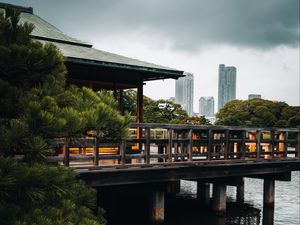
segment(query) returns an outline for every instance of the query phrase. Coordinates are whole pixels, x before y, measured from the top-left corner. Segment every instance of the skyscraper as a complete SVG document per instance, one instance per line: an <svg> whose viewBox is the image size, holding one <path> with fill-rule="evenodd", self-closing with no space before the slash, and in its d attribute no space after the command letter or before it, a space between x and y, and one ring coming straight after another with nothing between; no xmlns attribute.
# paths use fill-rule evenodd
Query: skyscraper
<svg viewBox="0 0 300 225"><path fill-rule="evenodd" d="M182 108L186 110L188 114L189 115L193 115L193 103L194 87L194 83L193 74L186 72L184 73L185 77L184 77L179 78L176 82L175 91L175 102L179 104L181 104Z"/></svg>
<svg viewBox="0 0 300 225"><path fill-rule="evenodd" d="M227 68L224 64L220 64L219 67L219 71L218 90L218 110L222 108L226 103L232 100L236 99L236 67L231 66Z"/></svg>
<svg viewBox="0 0 300 225"><path fill-rule="evenodd" d="M214 98L211 96L207 97L201 97L199 100L199 112L200 116L206 116L204 117L208 118L214 117Z"/></svg>

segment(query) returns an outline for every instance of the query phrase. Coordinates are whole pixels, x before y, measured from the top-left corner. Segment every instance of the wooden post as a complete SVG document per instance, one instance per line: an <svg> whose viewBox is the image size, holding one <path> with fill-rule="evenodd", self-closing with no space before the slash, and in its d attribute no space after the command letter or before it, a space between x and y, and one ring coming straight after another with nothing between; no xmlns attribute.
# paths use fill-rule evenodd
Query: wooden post
<svg viewBox="0 0 300 225"><path fill-rule="evenodd" d="M65 166L69 166L70 162L70 156L69 145L68 147L69 143L69 138L65 138L63 149L63 163Z"/></svg>
<svg viewBox="0 0 300 225"><path fill-rule="evenodd" d="M216 215L220 215L221 216L226 214L226 186L227 185L223 184L214 183L213 186L213 211Z"/></svg>
<svg viewBox="0 0 300 225"><path fill-rule="evenodd" d="M151 220L153 225L163 225L164 221L164 203L165 193L162 191L156 191L152 193L151 200L150 199L151 203L150 209L151 211Z"/></svg>
<svg viewBox="0 0 300 225"><path fill-rule="evenodd" d="M121 115L124 115L124 102L123 89L120 89L119 92L119 99L118 100L119 104L119 108Z"/></svg>
<svg viewBox="0 0 300 225"><path fill-rule="evenodd" d="M173 131L172 129L168 129L168 143L166 148L167 156L167 162L172 162L172 149L173 141L172 139Z"/></svg>
<svg viewBox="0 0 300 225"><path fill-rule="evenodd" d="M242 179L242 183L237 186L236 189L236 202L240 204L244 203L244 179Z"/></svg>
<svg viewBox="0 0 300 225"><path fill-rule="evenodd" d="M176 180L178 181L172 181L167 183L166 186L166 193L173 195L175 195L180 192L180 180Z"/></svg>
<svg viewBox="0 0 300 225"><path fill-rule="evenodd" d="M121 156L120 163L123 165L127 164L126 163L126 141L124 140L123 139L120 145L120 158Z"/></svg>
<svg viewBox="0 0 300 225"><path fill-rule="evenodd" d="M263 202L263 207L266 208L274 208L275 190L275 180L268 179L264 179L264 185Z"/></svg>
<svg viewBox="0 0 300 225"><path fill-rule="evenodd" d="M260 158L260 150L261 136L261 132L259 129L256 134L256 158Z"/></svg>
<svg viewBox="0 0 300 225"><path fill-rule="evenodd" d="M99 164L99 143L98 138L96 135L94 138L94 142L93 153L94 157L93 164L94 166L98 166Z"/></svg>
<svg viewBox="0 0 300 225"><path fill-rule="evenodd" d="M224 157L227 161L228 158L229 146L229 141L230 135L229 130L225 130L225 135L224 150Z"/></svg>
<svg viewBox="0 0 300 225"><path fill-rule="evenodd" d="M299 129L297 137L296 153L295 157L296 155L296 158L300 159L300 126Z"/></svg>
<svg viewBox="0 0 300 225"><path fill-rule="evenodd" d="M245 159L246 149L245 143L246 135L246 131L242 130L244 131L241 131L242 138L241 149L241 159Z"/></svg>
<svg viewBox="0 0 300 225"><path fill-rule="evenodd" d="M208 138L207 153L207 159L210 160L211 160L212 145L212 131L210 128L208 131Z"/></svg>
<svg viewBox="0 0 300 225"><path fill-rule="evenodd" d="M273 225L274 223L274 209L272 208L263 208L263 212L262 225Z"/></svg>
<svg viewBox="0 0 300 225"><path fill-rule="evenodd" d="M160 145L158 145L158 154L164 154L164 146ZM164 159L162 158L158 158L158 162L164 162Z"/></svg>
<svg viewBox="0 0 300 225"><path fill-rule="evenodd" d="M210 185L209 183L205 183L198 181L197 184L197 199L206 206L208 206L210 202Z"/></svg>
<svg viewBox="0 0 300 225"><path fill-rule="evenodd" d="M275 134L274 130L271 130L270 134L271 140L271 157L273 160L274 156L275 144Z"/></svg>
<svg viewBox="0 0 300 225"><path fill-rule="evenodd" d="M288 132L286 132L288 131L284 132L284 158L288 157L287 156L288 146Z"/></svg>
<svg viewBox="0 0 300 225"><path fill-rule="evenodd" d="M150 162L150 128L148 127L146 128L145 129L145 136L146 140L145 145L145 160L146 162L144 163L149 164Z"/></svg>
<svg viewBox="0 0 300 225"><path fill-rule="evenodd" d="M193 161L192 149L193 147L193 138L192 140L193 131L194 130L190 129L188 135L189 143L187 148L188 150L188 161Z"/></svg>
<svg viewBox="0 0 300 225"><path fill-rule="evenodd" d="M138 85L137 92L137 123L142 123L143 121L143 84L142 82ZM141 139L142 137L142 127L138 127L137 130L137 139ZM138 148L141 149L141 143L138 143Z"/></svg>

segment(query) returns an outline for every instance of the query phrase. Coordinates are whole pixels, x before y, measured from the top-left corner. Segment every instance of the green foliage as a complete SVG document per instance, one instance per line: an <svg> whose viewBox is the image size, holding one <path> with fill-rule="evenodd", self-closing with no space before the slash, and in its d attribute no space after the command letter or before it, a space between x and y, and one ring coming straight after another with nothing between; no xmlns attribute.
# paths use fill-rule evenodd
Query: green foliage
<svg viewBox="0 0 300 225"><path fill-rule="evenodd" d="M185 123L185 119L189 117L186 112L180 105L169 101L160 99L156 101L146 96L143 96L144 123L149 123L173 123L171 124ZM124 94L124 110L134 115L136 114L136 103L137 95L136 91L132 90L127 90Z"/></svg>
<svg viewBox="0 0 300 225"><path fill-rule="evenodd" d="M179 122L182 124L197 125L209 125L211 124L209 120L204 117L206 116L199 116L201 117L193 116L189 116L185 118L181 121Z"/></svg>
<svg viewBox="0 0 300 225"><path fill-rule="evenodd" d="M99 210L98 216L93 214L93 210L96 205L96 195L95 190L87 187L84 182L77 179L77 174L72 170L68 168L37 164L31 165L20 163L10 159L0 159L0 224L35 224L39 225L44 224L78 224L94 225L105 224L103 217L103 211Z"/></svg>
<svg viewBox="0 0 300 225"><path fill-rule="evenodd" d="M219 125L245 126L256 127L295 127L300 125L300 107L294 107L282 102L275 102L262 99L253 99L251 100L234 100L228 103L221 109L217 115L217 119L216 124Z"/></svg>

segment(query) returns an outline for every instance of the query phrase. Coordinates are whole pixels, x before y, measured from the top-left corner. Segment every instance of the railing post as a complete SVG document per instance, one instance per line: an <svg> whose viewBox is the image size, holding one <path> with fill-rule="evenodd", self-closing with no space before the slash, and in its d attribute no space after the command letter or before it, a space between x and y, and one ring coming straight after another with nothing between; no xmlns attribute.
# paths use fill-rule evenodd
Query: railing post
<svg viewBox="0 0 300 225"><path fill-rule="evenodd" d="M208 131L208 138L207 153L207 159L210 160L211 160L212 145L212 131L210 128Z"/></svg>
<svg viewBox="0 0 300 225"><path fill-rule="evenodd" d="M168 129L168 142L166 150L167 154L167 162L172 162L172 148L173 142L172 138L173 134L173 130L172 129Z"/></svg>
<svg viewBox="0 0 300 225"><path fill-rule="evenodd" d="M275 144L275 133L273 128L270 132L271 142L271 157L273 160L274 156Z"/></svg>
<svg viewBox="0 0 300 225"><path fill-rule="evenodd" d="M241 149L241 159L245 159L246 145L245 147L246 132L244 129L241 134L242 134L242 138Z"/></svg>
<svg viewBox="0 0 300 225"><path fill-rule="evenodd" d="M147 127L145 129L145 136L146 140L145 145L145 158L146 164L149 164L150 162L150 129L151 128Z"/></svg>
<svg viewBox="0 0 300 225"><path fill-rule="evenodd" d="M300 159L300 126L299 128L297 138L296 152L296 156L295 154L296 158Z"/></svg>
<svg viewBox="0 0 300 225"><path fill-rule="evenodd" d="M257 130L256 137L256 158L260 158L260 150L261 136L261 131L259 130Z"/></svg>
<svg viewBox="0 0 300 225"><path fill-rule="evenodd" d="M284 134L284 158L287 158L288 144L288 134L287 130Z"/></svg>
<svg viewBox="0 0 300 225"><path fill-rule="evenodd" d="M70 161L70 156L69 145L68 147L69 143L69 138L65 138L65 140L63 148L63 163L64 165L69 167Z"/></svg>
<svg viewBox="0 0 300 225"><path fill-rule="evenodd" d="M228 158L229 146L229 140L230 136L228 128L226 131L225 129L225 135L224 150L224 157L227 161Z"/></svg>
<svg viewBox="0 0 300 225"><path fill-rule="evenodd" d="M188 147L188 161L193 161L193 154L192 156L193 152L192 154L193 143L193 139L192 137L193 133L193 129L190 129L188 135L189 143L187 149Z"/></svg>
<svg viewBox="0 0 300 225"><path fill-rule="evenodd" d="M93 156L94 154L93 164L94 166L98 166L99 164L99 141L97 136L94 137L94 141Z"/></svg>
<svg viewBox="0 0 300 225"><path fill-rule="evenodd" d="M125 165L126 163L126 141L124 140L122 140L120 146L120 157L121 157L120 161L121 165Z"/></svg>

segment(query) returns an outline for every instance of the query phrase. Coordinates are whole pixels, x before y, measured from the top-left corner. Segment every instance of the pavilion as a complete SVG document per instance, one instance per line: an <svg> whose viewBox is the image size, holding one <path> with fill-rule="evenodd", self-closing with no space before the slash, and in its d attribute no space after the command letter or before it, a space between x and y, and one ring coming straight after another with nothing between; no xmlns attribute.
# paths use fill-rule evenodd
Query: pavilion
<svg viewBox="0 0 300 225"><path fill-rule="evenodd" d="M166 79L177 79L183 76L183 71L181 71L150 63L100 50L93 48L91 44L79 40L67 35L43 19L33 13L33 8L13 5L4 3L0 3L0 11L4 12L4 9L9 6L17 9L21 12L20 19L20 23L28 22L34 24L35 27L31 35L36 40L46 43L51 43L58 47L64 57L66 67L68 71L67 80L68 84L75 84L81 86L86 86L96 90L105 89L114 90L121 105L124 88L125 89L137 88L137 122L143 122L143 85L148 81Z"/></svg>

